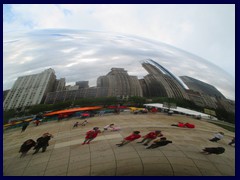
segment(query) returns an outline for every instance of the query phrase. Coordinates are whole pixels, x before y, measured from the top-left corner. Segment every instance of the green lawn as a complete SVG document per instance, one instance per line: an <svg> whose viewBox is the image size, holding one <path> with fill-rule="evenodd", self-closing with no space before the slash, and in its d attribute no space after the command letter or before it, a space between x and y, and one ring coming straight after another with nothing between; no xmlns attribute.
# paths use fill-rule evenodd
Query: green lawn
<svg viewBox="0 0 240 180"><path fill-rule="evenodd" d="M226 125L216 123L212 123L211 121L211 123L219 126L223 128L232 132L235 132L235 127L231 127Z"/></svg>

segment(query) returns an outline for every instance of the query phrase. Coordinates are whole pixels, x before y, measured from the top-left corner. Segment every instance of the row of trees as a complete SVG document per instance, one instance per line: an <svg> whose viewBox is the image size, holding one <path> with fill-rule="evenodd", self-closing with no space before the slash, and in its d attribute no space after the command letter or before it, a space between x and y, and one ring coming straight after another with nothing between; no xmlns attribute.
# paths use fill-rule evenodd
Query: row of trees
<svg viewBox="0 0 240 180"><path fill-rule="evenodd" d="M138 97L134 96L136 97L130 97L127 99L119 99L115 97L90 98L86 98L80 99L74 101L70 101L54 104L41 104L29 107L27 110L19 112L12 109L13 110L4 111L3 117L4 119L4 124L7 123L10 118L11 118L30 115L34 114L38 114L39 112L52 111L64 109L74 107L95 106L101 106L106 107L110 105L114 105L119 104L129 106L143 107L143 104L149 102L147 98L142 97ZM151 103L164 103L164 102L177 104L177 106L183 107L189 109L195 110L201 112L203 112L203 107L198 106L191 101L186 100L182 99L176 99L164 97L159 97L151 99ZM235 123L235 115L234 113L230 113L223 109L214 109L216 112L217 118L231 123Z"/></svg>

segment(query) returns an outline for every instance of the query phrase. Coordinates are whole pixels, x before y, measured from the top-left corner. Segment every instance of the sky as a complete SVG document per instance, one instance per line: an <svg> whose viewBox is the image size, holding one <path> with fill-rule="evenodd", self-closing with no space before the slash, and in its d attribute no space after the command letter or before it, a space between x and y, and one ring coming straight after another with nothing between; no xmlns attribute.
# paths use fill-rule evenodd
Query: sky
<svg viewBox="0 0 240 180"><path fill-rule="evenodd" d="M10 89L17 77L33 69L31 50L35 46L26 39L34 39L31 32L41 32L37 30L54 30L61 29L64 33L66 29L81 30L86 30L128 35L130 37L137 36L143 38L149 39L149 41L157 41L171 45L196 55L214 64L225 71L232 79L233 83L235 79L235 5L229 4L210 4L192 5L180 4L176 5L172 4L137 5L123 4L106 5L102 4L90 5L86 4L44 5L36 5L19 4L17 5L3 5L3 37L4 43L3 56L4 77L3 89ZM76 47L70 46L63 51L74 53ZM24 72L19 66L15 66L14 61L24 65ZM50 67L52 63L45 63L45 67ZM12 72L6 67L15 68ZM20 59L19 58L22 54L24 54L24 58ZM88 54L94 54L89 49ZM24 37L25 41L18 41ZM233 94L230 99L235 98ZM32 45L27 47L27 43ZM94 61L92 56L90 61ZM36 42L40 42L39 38Z"/></svg>

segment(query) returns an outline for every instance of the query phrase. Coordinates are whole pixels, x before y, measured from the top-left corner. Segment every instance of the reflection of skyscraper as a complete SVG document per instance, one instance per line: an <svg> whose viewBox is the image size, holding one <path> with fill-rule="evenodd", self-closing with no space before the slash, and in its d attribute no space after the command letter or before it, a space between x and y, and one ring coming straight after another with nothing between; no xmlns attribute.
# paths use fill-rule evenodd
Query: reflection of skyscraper
<svg viewBox="0 0 240 180"><path fill-rule="evenodd" d="M47 93L52 91L54 88L54 84L56 80L56 78L55 73L53 69L48 69L38 74L31 75L19 77L18 78L15 82L13 86L7 96L4 102L4 110L13 109L17 109L21 110L22 108L31 106L32 105L41 104L44 99Z"/></svg>
<svg viewBox="0 0 240 180"><path fill-rule="evenodd" d="M88 88L89 87L88 82L89 81L78 81L79 82L75 82L77 83L75 84L79 86L79 89L84 88Z"/></svg>
<svg viewBox="0 0 240 180"><path fill-rule="evenodd" d="M56 80L55 91L61 91L65 90L65 85L66 83L65 78L61 78Z"/></svg>
<svg viewBox="0 0 240 180"><path fill-rule="evenodd" d="M137 77L135 76L129 76L127 72L127 71L122 68L112 68L110 72L105 76L100 76L97 80L97 87L101 87L108 88L108 96L142 96L142 90L139 82Z"/></svg>
<svg viewBox="0 0 240 180"><path fill-rule="evenodd" d="M210 96L217 97L225 98L222 94L222 93L218 91L215 87L211 85L196 79L192 78L193 77L184 76L180 76L180 77L183 81L188 87L189 89L199 92L203 94L206 94Z"/></svg>
<svg viewBox="0 0 240 180"><path fill-rule="evenodd" d="M150 73L146 76L144 78L147 87L147 91L143 91L146 92L150 93L145 95L147 96L154 97L158 97L158 96L162 97L179 98L185 99L189 99L188 95L186 93L184 88L185 88L184 84L176 77L171 73L163 67L154 61L150 59L143 61L142 66Z"/></svg>

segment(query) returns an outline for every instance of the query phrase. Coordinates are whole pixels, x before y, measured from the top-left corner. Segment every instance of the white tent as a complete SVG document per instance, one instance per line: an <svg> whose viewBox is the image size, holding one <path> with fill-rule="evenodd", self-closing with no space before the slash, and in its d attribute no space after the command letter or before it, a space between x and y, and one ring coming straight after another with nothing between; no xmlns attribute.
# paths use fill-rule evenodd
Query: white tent
<svg viewBox="0 0 240 180"><path fill-rule="evenodd" d="M180 107L176 107L178 108L170 108L171 111L175 111L189 115L200 116L202 116L200 117L206 119L210 119L210 116L210 115L203 113L188 109ZM149 107L154 107L164 109L168 109L167 107L163 107L163 104L159 103L151 103L149 104L144 104L144 106ZM212 118L211 116L212 120L217 120L217 118L213 117Z"/></svg>

